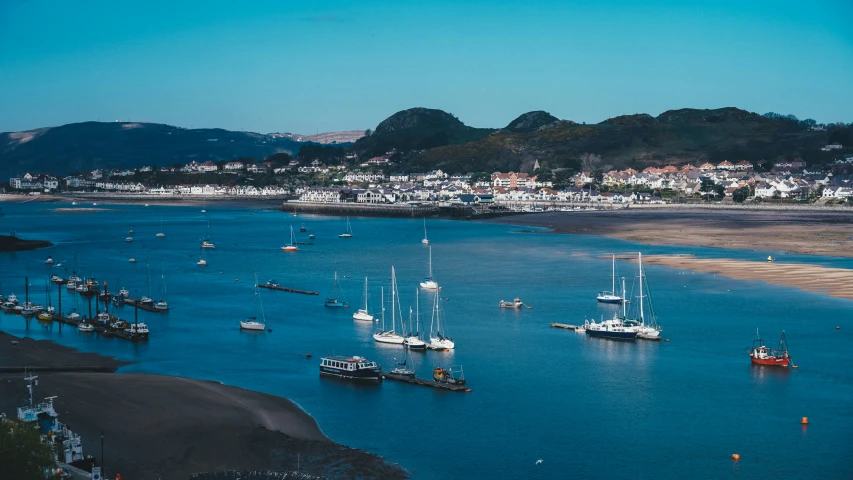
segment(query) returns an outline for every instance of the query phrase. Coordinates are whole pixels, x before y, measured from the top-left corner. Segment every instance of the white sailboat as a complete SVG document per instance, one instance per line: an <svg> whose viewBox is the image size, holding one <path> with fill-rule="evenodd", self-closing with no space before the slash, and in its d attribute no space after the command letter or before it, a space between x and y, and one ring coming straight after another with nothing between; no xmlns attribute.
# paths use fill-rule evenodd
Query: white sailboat
<svg viewBox="0 0 853 480"><path fill-rule="evenodd" d="M343 233L339 235L339 238L353 238L350 222L347 215L346 220L346 231Z"/></svg>
<svg viewBox="0 0 853 480"><path fill-rule="evenodd" d="M162 292L162 296L161 300L154 303L154 307L158 310L164 310L162 311L168 310L168 304L166 300L166 286L165 277L162 269L164 269L161 262L161 276Z"/></svg>
<svg viewBox="0 0 853 480"><path fill-rule="evenodd" d="M426 245L430 245L430 241L428 240L426 226L425 221L425 217L424 220L424 237L422 240L422 244Z"/></svg>
<svg viewBox="0 0 853 480"><path fill-rule="evenodd" d="M292 224L290 227L290 244L286 246L281 247L283 251L298 251L298 247L294 244L294 234Z"/></svg>
<svg viewBox="0 0 853 480"><path fill-rule="evenodd" d="M353 319L355 320L372 322L374 320L374 316L369 314L368 309L368 277L365 277L363 299L364 297L364 308L360 309L355 313L353 315Z"/></svg>
<svg viewBox="0 0 853 480"><path fill-rule="evenodd" d="M395 273L394 267L392 265L391 288L392 301L391 299L392 310L391 314L392 318L392 326L390 330L385 330L384 315L384 305L383 303L382 331L374 334L373 337L377 342L384 343L398 344L402 345L405 339L402 335L397 334L395 330L396 322L398 298Z"/></svg>
<svg viewBox="0 0 853 480"><path fill-rule="evenodd" d="M208 220L208 231L203 238L201 244L200 243L200 248L205 249L215 249L215 244L212 242L210 234L210 224Z"/></svg>
<svg viewBox="0 0 853 480"><path fill-rule="evenodd" d="M446 325L442 325L442 315L440 303L440 295L437 290L434 295L434 303L430 331L429 342L426 347L435 350L455 349L455 343L447 336Z"/></svg>
<svg viewBox="0 0 853 480"><path fill-rule="evenodd" d="M412 327L412 311L410 307L409 324L409 331L404 340L404 345L410 349L421 350L426 350L426 342L420 339L419 332L419 292L416 288L416 317L414 330Z"/></svg>
<svg viewBox="0 0 853 480"><path fill-rule="evenodd" d="M257 316L249 317L244 321L240 321L240 328L245 330L264 331L265 329L265 315L263 309L262 302L257 283L257 275L255 272L255 288L254 295L260 308L262 321L258 322Z"/></svg>
<svg viewBox="0 0 853 480"><path fill-rule="evenodd" d="M637 318L632 319L628 319L623 310L623 319L625 324L637 332L637 338L649 340L660 340L660 335L662 328L658 325L656 315L652 307L650 293L648 287L648 283L645 278L642 266L642 254L638 253L639 277L639 301ZM645 312L647 306L649 313L648 323ZM648 297L648 301L644 302L644 297Z"/></svg>
<svg viewBox="0 0 853 480"><path fill-rule="evenodd" d="M621 303L625 300L621 296L617 295L615 289L615 280L616 276L615 271L615 253L612 256L612 280L611 291L598 292L597 298L598 302L603 303Z"/></svg>
<svg viewBox="0 0 853 480"><path fill-rule="evenodd" d="M437 283L433 277L433 273L431 255L431 245L429 248L429 276L425 278L421 283L420 281L420 287L425 289L436 290L439 288Z"/></svg>
<svg viewBox="0 0 853 480"><path fill-rule="evenodd" d="M161 214L161 227L160 232L156 234L156 237L159 238L165 238L165 233L163 233L163 218Z"/></svg>

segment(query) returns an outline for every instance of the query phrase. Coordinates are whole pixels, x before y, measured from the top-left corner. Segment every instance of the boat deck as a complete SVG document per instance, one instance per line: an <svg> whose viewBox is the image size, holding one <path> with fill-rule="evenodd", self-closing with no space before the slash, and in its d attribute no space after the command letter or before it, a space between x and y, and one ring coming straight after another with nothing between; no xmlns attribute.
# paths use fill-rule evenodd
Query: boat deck
<svg viewBox="0 0 853 480"><path fill-rule="evenodd" d="M295 293L310 295L319 295L319 293L311 291L297 289L285 287L278 285L259 284L255 285L259 288L262 288L280 291Z"/></svg>
<svg viewBox="0 0 853 480"><path fill-rule="evenodd" d="M552 323L551 322L550 327L554 328L558 328L572 330L576 330L581 329L584 327L575 325L558 323Z"/></svg>
<svg viewBox="0 0 853 480"><path fill-rule="evenodd" d="M123 299L124 304L131 306L137 306L139 309L151 312L160 313L167 313L170 309L159 309L150 304L140 303L138 299L128 298Z"/></svg>
<svg viewBox="0 0 853 480"><path fill-rule="evenodd" d="M460 392L470 392L471 390L465 385L456 385L439 382L433 380L423 379L415 377L414 378L403 375L399 375L390 373L383 373L383 378L389 380L393 380L402 382L412 384Z"/></svg>

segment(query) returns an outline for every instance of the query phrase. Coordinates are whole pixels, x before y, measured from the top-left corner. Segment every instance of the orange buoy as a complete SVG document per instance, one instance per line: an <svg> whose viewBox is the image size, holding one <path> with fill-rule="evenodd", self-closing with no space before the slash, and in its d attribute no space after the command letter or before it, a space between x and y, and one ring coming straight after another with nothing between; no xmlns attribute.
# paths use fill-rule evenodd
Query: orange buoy
<svg viewBox="0 0 853 480"><path fill-rule="evenodd" d="M806 417L802 417L801 424L806 425L809 423L808 418Z"/></svg>
<svg viewBox="0 0 853 480"><path fill-rule="evenodd" d="M737 461L738 460L740 459L740 455L736 453L732 455L732 459Z"/></svg>
<svg viewBox="0 0 853 480"><path fill-rule="evenodd" d="M312 355L310 353L306 353L305 356L307 358L311 358Z"/></svg>

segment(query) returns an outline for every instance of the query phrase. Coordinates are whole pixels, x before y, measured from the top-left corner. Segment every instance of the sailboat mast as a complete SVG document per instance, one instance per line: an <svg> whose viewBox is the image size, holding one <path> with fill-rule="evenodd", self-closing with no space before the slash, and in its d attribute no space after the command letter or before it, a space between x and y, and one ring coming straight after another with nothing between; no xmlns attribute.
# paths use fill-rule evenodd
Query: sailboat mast
<svg viewBox="0 0 853 480"><path fill-rule="evenodd" d="M396 290L396 286L395 271L392 265L391 291L392 299L392 331L396 330L395 329L395 322L396 316L395 318L396 309L395 311Z"/></svg>
<svg viewBox="0 0 853 480"><path fill-rule="evenodd" d="M385 314L384 295L384 287L385 286L381 287L381 305L382 327L382 332L386 331L385 326L385 319L384 312Z"/></svg>
<svg viewBox="0 0 853 480"><path fill-rule="evenodd" d="M623 318L627 317L626 316L626 298L625 283L625 279L626 278L622 277L622 295L623 299L622 303L623 309Z"/></svg>
<svg viewBox="0 0 853 480"><path fill-rule="evenodd" d="M419 291L420 290L416 289L416 331L419 335Z"/></svg>
<svg viewBox="0 0 853 480"><path fill-rule="evenodd" d="M644 293L643 286L643 281L642 258L642 254L640 251L638 255L639 271L640 280L639 278L640 302L640 307L639 305L641 323L644 325L643 300Z"/></svg>
<svg viewBox="0 0 853 480"><path fill-rule="evenodd" d="M433 278L433 274L431 256L431 245L429 248L429 278L431 279Z"/></svg>
<svg viewBox="0 0 853 480"><path fill-rule="evenodd" d="M368 310L368 278L366 275L365 279L364 290L364 295L363 293L364 299L364 308L366 313Z"/></svg>
<svg viewBox="0 0 853 480"><path fill-rule="evenodd" d="M611 293L615 295L615 254L613 254L612 257L612 275L611 273L612 280Z"/></svg>

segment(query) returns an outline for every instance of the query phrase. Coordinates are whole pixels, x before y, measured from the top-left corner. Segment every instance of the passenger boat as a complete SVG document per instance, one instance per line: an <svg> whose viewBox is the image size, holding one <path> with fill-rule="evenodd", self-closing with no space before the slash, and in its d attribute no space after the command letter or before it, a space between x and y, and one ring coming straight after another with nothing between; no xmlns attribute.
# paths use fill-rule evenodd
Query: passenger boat
<svg viewBox="0 0 853 480"><path fill-rule="evenodd" d="M434 302L431 326L430 329L429 343L427 345L428 348L434 350L440 350L455 349L455 344L451 338L447 336L446 325L443 324L440 294L437 290L434 295Z"/></svg>
<svg viewBox="0 0 853 480"><path fill-rule="evenodd" d="M371 322L374 320L374 316L369 314L368 309L368 277L365 277L363 297L364 301L364 308L360 309L352 315L354 320Z"/></svg>
<svg viewBox="0 0 853 480"><path fill-rule="evenodd" d="M339 235L339 238L353 238L351 226L347 215L346 220L346 228L345 232Z"/></svg>
<svg viewBox="0 0 853 480"><path fill-rule="evenodd" d="M334 297L328 297L325 299L324 306L332 308L337 308L348 307L346 301L342 301L338 299L339 287L338 282L337 271L334 275L333 287Z"/></svg>
<svg viewBox="0 0 853 480"><path fill-rule="evenodd" d="M294 235L293 228L294 227L290 226L290 242L291 243L286 246L281 247L283 251L299 251L298 247L294 244Z"/></svg>
<svg viewBox="0 0 853 480"><path fill-rule="evenodd" d="M505 301L501 299L499 303L499 308L506 309L520 309L524 304L520 299L516 297L512 302Z"/></svg>
<svg viewBox="0 0 853 480"><path fill-rule="evenodd" d="M431 245L429 248L429 254L428 271L429 275L420 283L420 287L425 289L434 290L438 290L439 286L433 277L433 273L431 257Z"/></svg>
<svg viewBox="0 0 853 480"><path fill-rule="evenodd" d="M349 357L343 356L330 356L321 359L321 363L319 367L320 375L330 376L353 380L382 381L382 376L381 367L374 362L358 356Z"/></svg>
<svg viewBox="0 0 853 480"><path fill-rule="evenodd" d="M585 322L585 329L586 333L593 337L605 338L615 340L621 340L632 341L636 339L638 334L637 330L631 327L625 326L618 316L614 316L614 319L603 321L600 323L593 323Z"/></svg>
<svg viewBox="0 0 853 480"><path fill-rule="evenodd" d="M249 317L244 321L240 321L240 327L242 330L263 331L265 330L265 314L263 308L259 287L257 285L257 274L255 274L255 287L254 292L255 304L255 308L260 310L262 321L258 321L256 316Z"/></svg>
<svg viewBox="0 0 853 480"><path fill-rule="evenodd" d="M457 366L446 369L440 367L433 370L433 378L436 382L449 384L452 385L463 386L467 384L461 366Z"/></svg>
<svg viewBox="0 0 853 480"><path fill-rule="evenodd" d="M611 291L598 292L597 298L598 302L603 303L621 303L625 300L621 296L617 295L615 289L615 280L616 276L615 271L615 253L612 256L612 271L611 276L612 280Z"/></svg>
<svg viewBox="0 0 853 480"><path fill-rule="evenodd" d="M777 349L772 349L766 346L756 330L757 337L753 342L750 355L752 364L771 366L789 367L793 364L788 352L788 348L784 331L782 331L779 344Z"/></svg>

